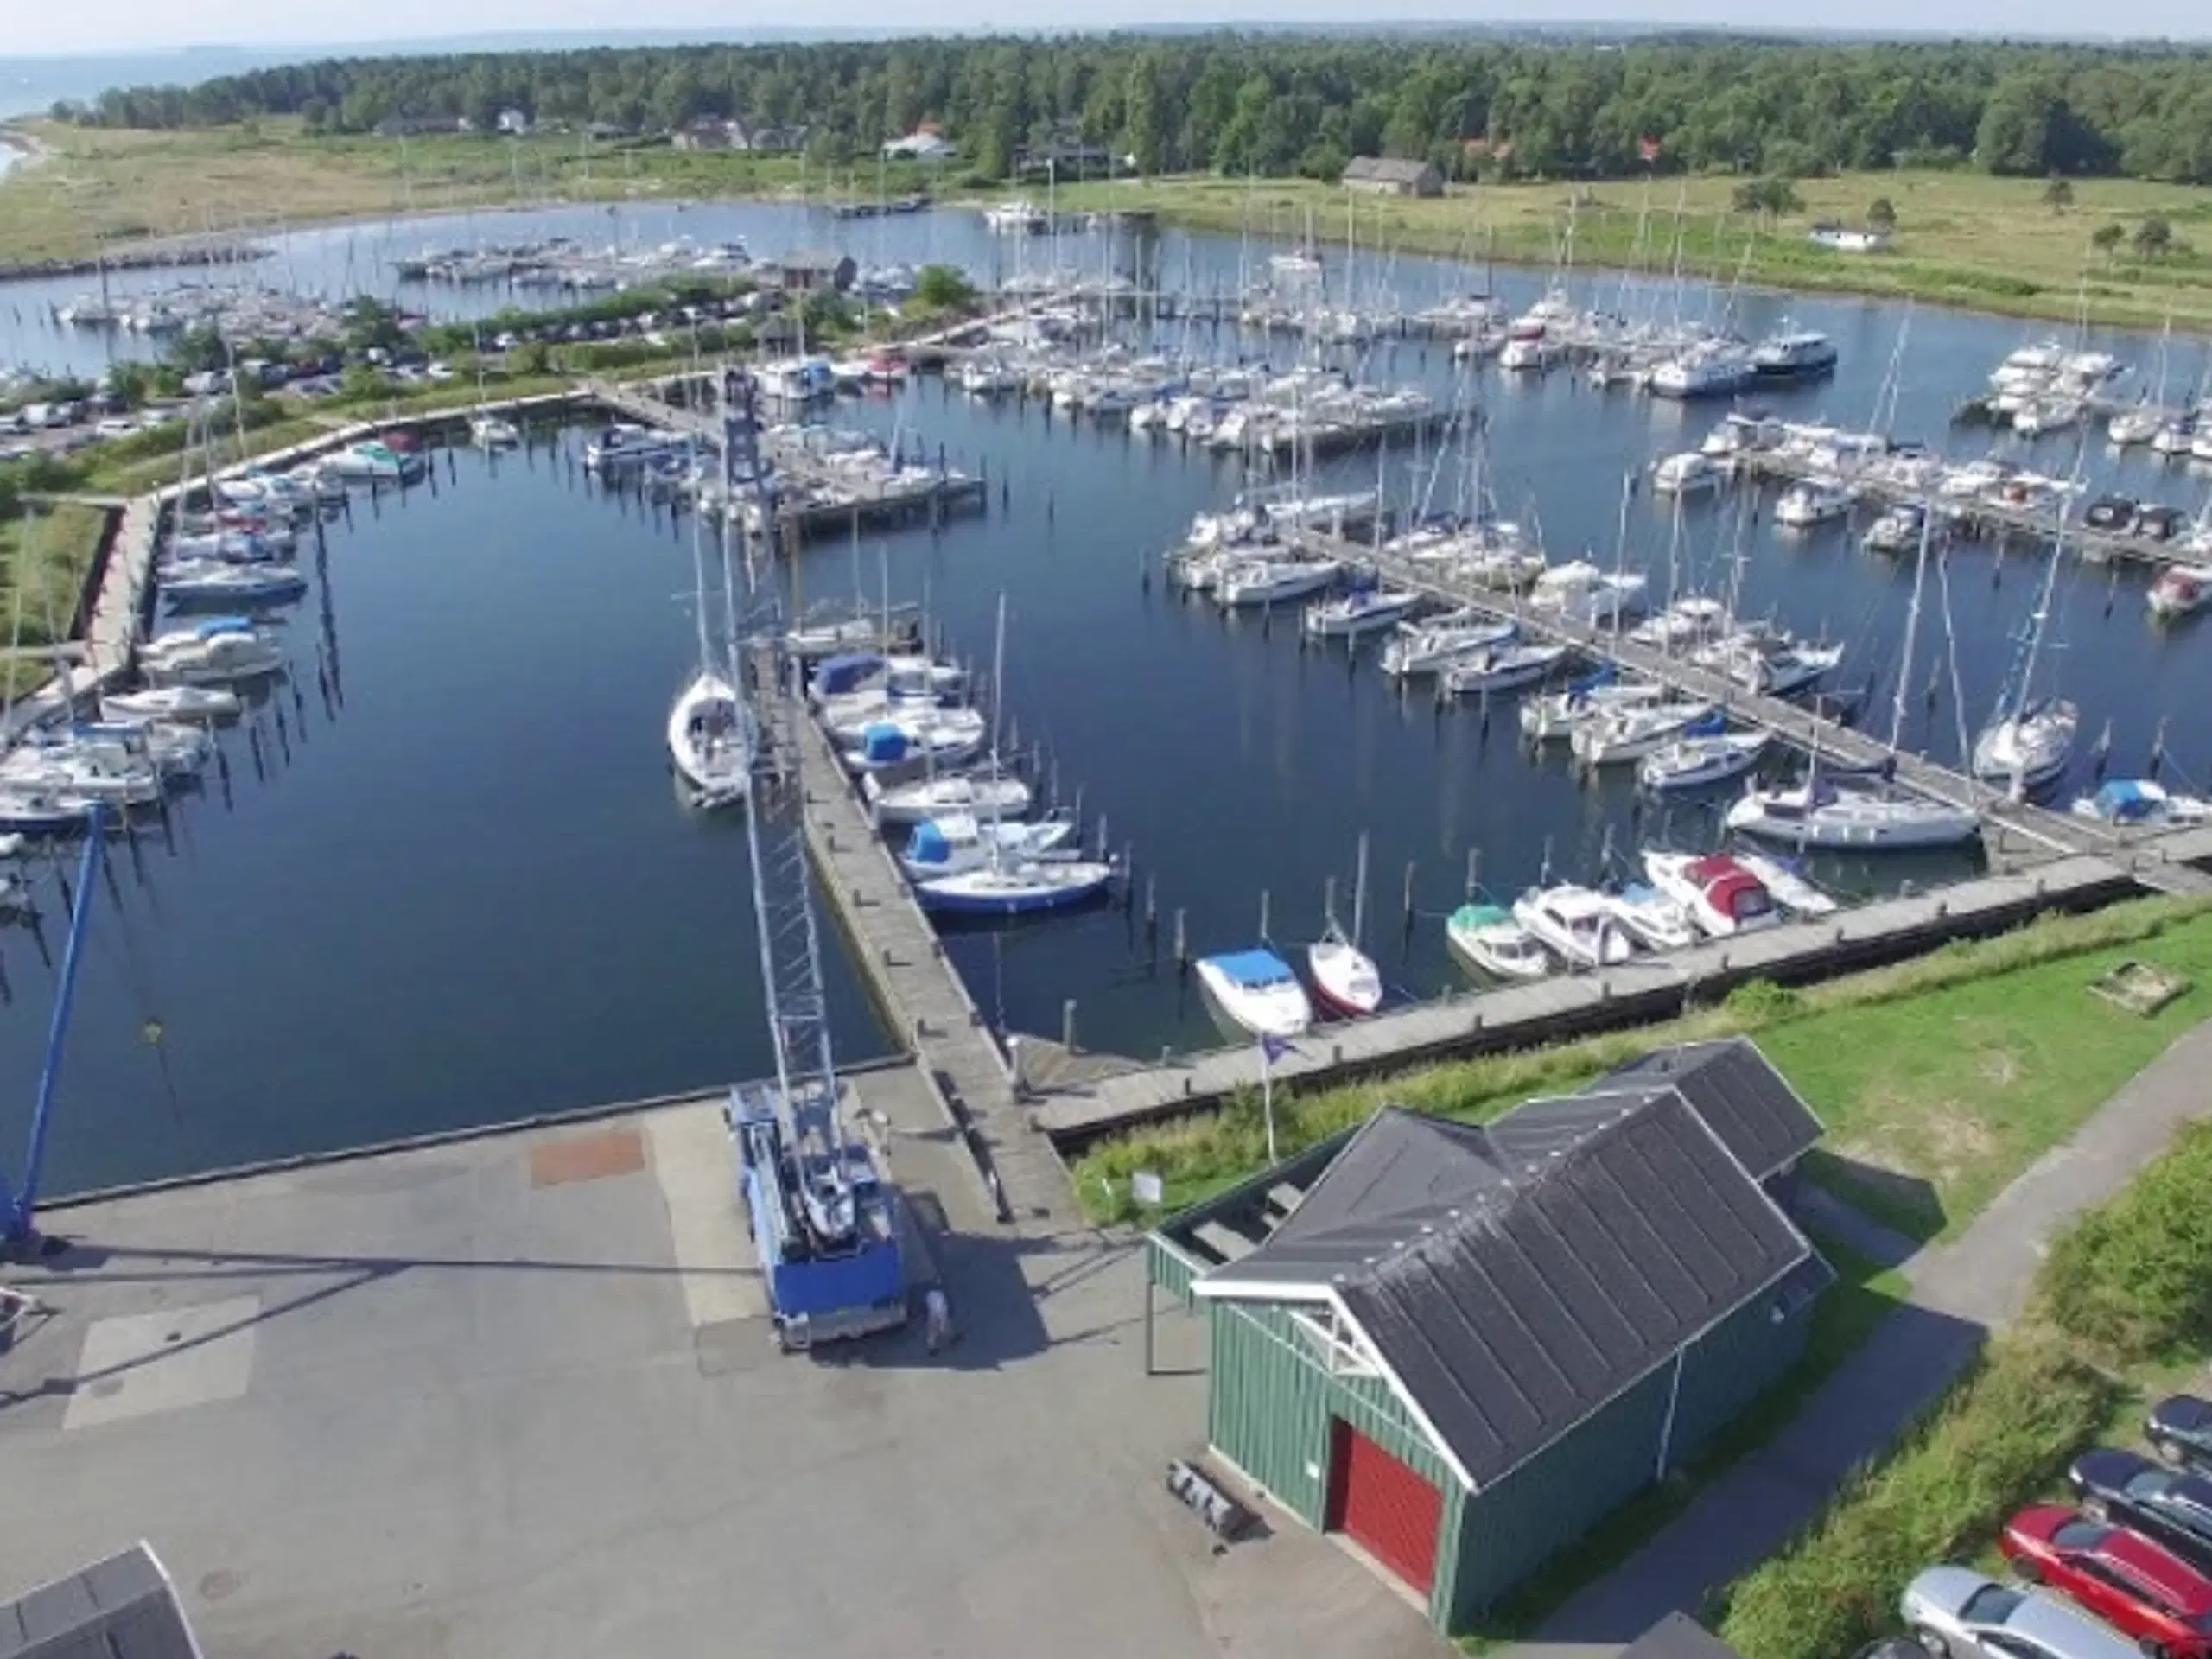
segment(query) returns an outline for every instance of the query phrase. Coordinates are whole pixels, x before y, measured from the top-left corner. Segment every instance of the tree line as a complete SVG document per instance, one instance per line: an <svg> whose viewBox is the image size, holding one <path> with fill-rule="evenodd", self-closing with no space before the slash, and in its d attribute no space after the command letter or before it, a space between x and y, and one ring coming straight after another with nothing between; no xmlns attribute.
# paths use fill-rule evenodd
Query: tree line
<svg viewBox="0 0 2212 1659"><path fill-rule="evenodd" d="M543 124L605 124L630 134L666 132L707 117L805 130L807 149L823 162L850 162L926 122L935 122L977 175L1005 177L1022 149L1074 134L1131 157L1142 171L1332 176L1351 155L1430 159L1451 176L1616 177L1647 168L1803 176L1844 169L1950 164L2017 175L2106 175L2212 183L2212 51L2174 47L2099 48L1970 42L1819 44L1695 36L1567 46L1419 35L1357 37L1223 33L591 50L334 60L256 71L187 86L119 88L57 113L99 124L147 128L208 127L264 116L299 116L315 131L368 132L390 118L446 118L489 133L509 109Z"/></svg>

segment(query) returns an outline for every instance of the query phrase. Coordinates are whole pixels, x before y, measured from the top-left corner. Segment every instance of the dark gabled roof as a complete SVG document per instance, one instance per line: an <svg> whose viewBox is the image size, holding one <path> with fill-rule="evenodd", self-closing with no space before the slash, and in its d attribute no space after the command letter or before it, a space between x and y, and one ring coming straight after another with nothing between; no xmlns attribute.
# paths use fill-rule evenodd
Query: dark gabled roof
<svg viewBox="0 0 2212 1659"><path fill-rule="evenodd" d="M1433 163L1425 161L1383 157L1354 157L1344 165L1341 176L1344 180L1415 183L1435 169Z"/></svg>
<svg viewBox="0 0 2212 1659"><path fill-rule="evenodd" d="M1734 1649L1685 1614L1676 1611L1669 1614L1623 1649L1619 1659L1742 1659Z"/></svg>
<svg viewBox="0 0 2212 1659"><path fill-rule="evenodd" d="M1823 1130L1819 1119L1752 1042L1740 1037L1657 1049L1594 1083L1586 1094L1640 1093L1669 1086L1678 1090L1755 1179L1764 1180L1815 1146Z"/></svg>
<svg viewBox="0 0 2212 1659"><path fill-rule="evenodd" d="M1271 1300L1327 1293L1338 1300L1468 1479L1480 1488L1517 1467L1812 1255L1809 1245L1681 1095L1670 1088L1649 1094L1577 1096L1531 1103L1485 1127L1467 1127L1387 1108L1363 1127L1267 1243L1202 1281L1202 1294Z"/></svg>
<svg viewBox="0 0 2212 1659"><path fill-rule="evenodd" d="M0 1606L0 1659L196 1659L199 1652L167 1574L143 1542Z"/></svg>

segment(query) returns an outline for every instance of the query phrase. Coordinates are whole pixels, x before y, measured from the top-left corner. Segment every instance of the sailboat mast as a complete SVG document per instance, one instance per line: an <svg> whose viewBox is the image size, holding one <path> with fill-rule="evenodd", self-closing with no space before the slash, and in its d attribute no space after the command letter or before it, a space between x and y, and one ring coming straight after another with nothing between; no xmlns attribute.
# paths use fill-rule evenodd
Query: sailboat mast
<svg viewBox="0 0 2212 1659"><path fill-rule="evenodd" d="M1913 664L1923 596L1925 574L1936 514L1932 502L1923 511L1911 594L1892 709L1892 719L1888 747L1893 754L1898 752L1912 675Z"/></svg>
<svg viewBox="0 0 2212 1659"><path fill-rule="evenodd" d="M1363 831L1358 842L1353 903L1352 931L1351 942L1355 949L1359 949L1363 931L1363 916L1368 871L1369 836Z"/></svg>
<svg viewBox="0 0 2212 1659"><path fill-rule="evenodd" d="M1003 591L997 601L992 684L992 747L995 766L999 748L1005 702L1004 668L1007 618L1007 601Z"/></svg>

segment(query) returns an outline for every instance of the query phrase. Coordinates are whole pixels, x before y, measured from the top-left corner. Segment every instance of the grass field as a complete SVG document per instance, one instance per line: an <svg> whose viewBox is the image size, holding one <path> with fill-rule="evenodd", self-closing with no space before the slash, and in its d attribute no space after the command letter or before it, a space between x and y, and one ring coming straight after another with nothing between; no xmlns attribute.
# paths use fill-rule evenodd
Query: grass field
<svg viewBox="0 0 2212 1659"><path fill-rule="evenodd" d="M10 632L0 644L18 639L24 647L40 647L69 637L79 602L106 530L108 513L87 505L64 503L48 510L35 510L0 522L0 616ZM11 698L49 677L52 664L39 658L0 658L0 690Z"/></svg>
<svg viewBox="0 0 2212 1659"><path fill-rule="evenodd" d="M1734 1033L1750 1033L1824 1120L1827 1135L1812 1167L1815 1179L1899 1230L1925 1239L1961 1227L2027 1165L2069 1134L2178 1033L2212 1014L2212 912L2187 901L2142 899L2085 917L2046 919L1999 939L1957 945L1911 963L1794 994L1758 987L1679 1022L1544 1049L1486 1058L1295 1100L1277 1093L1278 1130L1287 1146L1304 1146L1364 1116L1385 1099L1471 1122L1485 1120L1533 1096L1572 1090L1609 1068L1667 1042ZM1264 1137L1255 1103L1239 1101L1217 1116L1141 1133L1090 1151L1073 1170L1079 1200L1099 1218L1141 1219L1129 1206L1129 1173L1147 1168L1164 1176L1171 1208L1190 1204L1258 1167ZM2088 982L2130 955L2177 969L2192 988L2152 1019L2125 1014L2086 991Z"/></svg>

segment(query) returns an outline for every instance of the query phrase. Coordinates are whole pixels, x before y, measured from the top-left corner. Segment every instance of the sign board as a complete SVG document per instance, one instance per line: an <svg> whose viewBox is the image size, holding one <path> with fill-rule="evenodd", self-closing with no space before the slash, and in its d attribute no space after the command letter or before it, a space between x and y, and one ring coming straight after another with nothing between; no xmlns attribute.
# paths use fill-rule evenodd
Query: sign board
<svg viewBox="0 0 2212 1659"><path fill-rule="evenodd" d="M1160 1207L1164 1203L1164 1182L1157 1172L1140 1171L1133 1173L1131 1179L1132 1197L1137 1204L1149 1207Z"/></svg>

